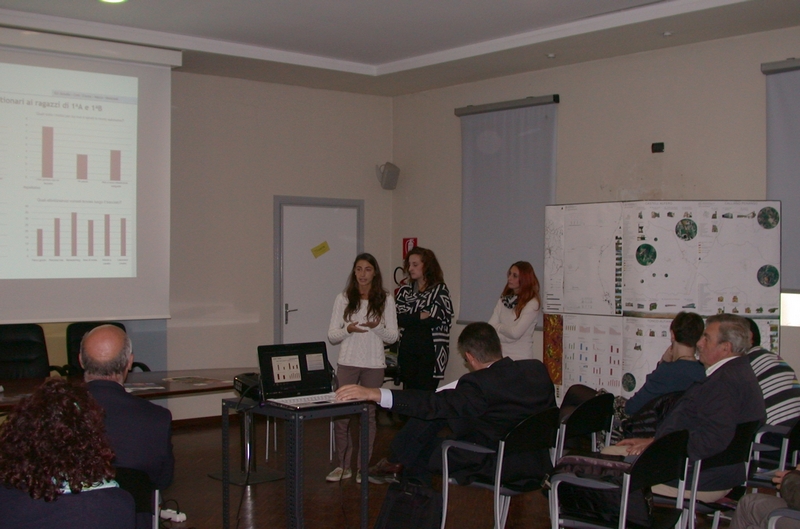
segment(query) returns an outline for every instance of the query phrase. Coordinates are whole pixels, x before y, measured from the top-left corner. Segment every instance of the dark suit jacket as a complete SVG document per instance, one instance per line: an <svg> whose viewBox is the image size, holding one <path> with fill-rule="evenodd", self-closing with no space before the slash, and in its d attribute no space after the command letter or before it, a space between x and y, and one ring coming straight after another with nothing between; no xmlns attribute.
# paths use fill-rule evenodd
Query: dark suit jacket
<svg viewBox="0 0 800 529"><path fill-rule="evenodd" d="M122 386L113 381L95 380L87 384L88 390L105 410L105 427L113 450L116 456L113 462L115 466L136 469L146 472L157 488L163 490L173 481L174 461L171 438L171 425L172 417L170 411L139 397L128 394Z"/></svg>
<svg viewBox="0 0 800 529"><path fill-rule="evenodd" d="M37 529L46 528L69 529L100 528L115 529L133 529L135 524L133 499L130 494L120 488L111 488L87 491L76 494L60 494L53 502L46 502L42 499L32 499L28 493L21 490L0 485L0 527L19 529Z"/></svg>
<svg viewBox="0 0 800 529"><path fill-rule="evenodd" d="M486 447L497 448L499 440L521 421L531 415L555 406L554 387L543 363L537 360L514 361L504 357L487 368L466 374L460 378L456 388L435 393L415 390L393 391L393 411L425 420L445 419L452 432L451 438L475 443ZM496 458L460 451L451 455L450 464L458 481L469 481L469 475L478 475L483 478L493 479ZM505 465L504 477L514 480L514 474L534 474L540 477L551 470L549 454L544 451L533 458ZM435 461L438 455L434 453L431 460Z"/></svg>
<svg viewBox="0 0 800 529"><path fill-rule="evenodd" d="M712 456L725 450L735 434L737 424L757 420L764 422L766 417L764 401L760 387L746 354L728 362L704 380L693 384L677 402L656 431L656 438L678 430L688 430L690 434L688 449L692 461ZM701 470L699 490L724 490L742 484L745 478L745 468L743 464L716 468L707 471Z"/></svg>

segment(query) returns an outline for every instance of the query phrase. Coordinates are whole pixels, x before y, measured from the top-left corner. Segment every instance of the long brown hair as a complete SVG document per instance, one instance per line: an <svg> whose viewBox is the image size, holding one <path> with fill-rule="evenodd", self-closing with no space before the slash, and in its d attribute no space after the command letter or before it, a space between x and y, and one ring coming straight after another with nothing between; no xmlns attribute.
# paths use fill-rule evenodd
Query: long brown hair
<svg viewBox="0 0 800 529"><path fill-rule="evenodd" d="M375 273L370 288L368 295L368 300L367 319L380 319L383 315L387 293L384 289L382 277L379 266L375 257L368 253L361 253L355 259L344 293L348 300L348 304L344 312L344 320L349 322L349 318L358 312L361 300L361 296L358 283L355 274L355 267L359 261L367 261L373 268Z"/></svg>
<svg viewBox="0 0 800 529"><path fill-rule="evenodd" d="M541 306L540 295L540 287L538 279L531 264L526 261L519 261L512 264L509 268L509 273L512 267L517 267L519 272L519 292L517 293L517 304L515 310L516 319L518 319L522 311L529 301L535 299ZM501 296L510 296L516 293L506 285Z"/></svg>
<svg viewBox="0 0 800 529"><path fill-rule="evenodd" d="M404 261L404 272L408 277L409 264L409 260L412 255L419 255L423 266L423 275L425 282L425 289L429 288L444 282L442 270L433 251L422 247L413 247L408 253Z"/></svg>

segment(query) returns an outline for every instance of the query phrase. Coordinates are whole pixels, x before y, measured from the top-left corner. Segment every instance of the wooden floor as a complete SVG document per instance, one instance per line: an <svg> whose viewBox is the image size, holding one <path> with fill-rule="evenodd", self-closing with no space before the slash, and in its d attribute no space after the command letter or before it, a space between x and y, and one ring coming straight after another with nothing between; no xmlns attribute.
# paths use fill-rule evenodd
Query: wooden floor
<svg viewBox="0 0 800 529"><path fill-rule="evenodd" d="M164 500L174 500L166 507L175 508L174 501L187 516L186 523L173 523L171 528L222 528L222 504L221 483L206 474L221 471L221 429L218 421L197 425L175 425L173 439L176 462L174 483L162 493ZM328 442L328 419L320 419L305 422L305 498L304 521L309 529L355 529L360 527L360 487L353 478L338 483L326 483L325 476L335 465L329 461ZM247 487L231 486L231 528L237 528L237 508L239 529L287 527L284 509L285 486L283 480ZM455 528L464 527L489 528L493 526L491 492L454 486L451 490L447 526ZM539 491L516 497L512 501L507 528L549 529L547 502ZM389 443L400 426L379 424L373 458L373 463L387 454ZM369 484L369 528L373 527L388 486ZM266 468L282 470L284 463L284 435L279 421L277 453L272 451L272 442ZM265 420L259 416L257 425L258 467L264 465ZM239 469L238 424L231 423L231 462ZM351 427L355 434L357 427Z"/></svg>
<svg viewBox="0 0 800 529"><path fill-rule="evenodd" d="M163 527L207 529L222 527L222 505L221 482L208 477L208 473L221 472L221 427L218 419L195 424L176 424L173 433L176 466L174 483L162 493L169 509L179 507L187 516L186 523L174 523ZM328 443L329 419L319 419L305 422L305 488L305 526L311 529L355 529L360 527L360 487L353 478L337 483L326 483L325 476L335 465L329 461ZM284 509L285 482L281 480L247 487L231 486L231 528L245 529L287 527ZM447 517L447 528L490 528L494 525L491 492L465 487L452 487ZM506 528L511 529L550 529L547 499L538 491L513 498ZM269 459L265 463L265 419L258 416L257 421L257 466L282 471L284 464L284 439L282 422L278 423L278 451L274 453L271 441ZM387 455L389 443L400 427L396 424L379 424L372 463ZM374 526L388 486L369 484L369 528ZM239 468L239 428L234 419L231 425L231 453L232 471ZM697 527L705 529L710 527L709 521L700 519ZM355 439L358 429L357 422L351 428ZM440 490L440 480L433 485Z"/></svg>

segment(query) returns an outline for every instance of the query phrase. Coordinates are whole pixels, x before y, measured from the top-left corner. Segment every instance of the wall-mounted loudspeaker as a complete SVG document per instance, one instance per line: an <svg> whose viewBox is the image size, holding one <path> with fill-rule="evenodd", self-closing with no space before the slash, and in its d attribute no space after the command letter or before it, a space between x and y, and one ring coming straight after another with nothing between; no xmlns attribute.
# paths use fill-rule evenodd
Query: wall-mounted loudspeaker
<svg viewBox="0 0 800 529"><path fill-rule="evenodd" d="M396 188L400 171L398 167L390 162L384 164L376 167L377 178L382 188L388 190L393 190Z"/></svg>

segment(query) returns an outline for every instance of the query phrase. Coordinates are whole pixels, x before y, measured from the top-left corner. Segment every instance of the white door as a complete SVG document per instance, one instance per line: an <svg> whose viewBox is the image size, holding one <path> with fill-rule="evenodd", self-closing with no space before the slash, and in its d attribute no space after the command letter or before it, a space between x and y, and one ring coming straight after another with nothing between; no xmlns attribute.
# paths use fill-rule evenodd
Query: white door
<svg viewBox="0 0 800 529"><path fill-rule="evenodd" d="M364 244L360 241L362 201L323 200L293 198L291 202L301 202L276 204L281 214L280 224L281 230L279 244L280 265L275 267L280 276L280 305L276 310L276 343L295 343L315 341L327 341L327 332L334 300L337 294L343 290L355 257ZM339 347L328 344L328 356L335 368Z"/></svg>

